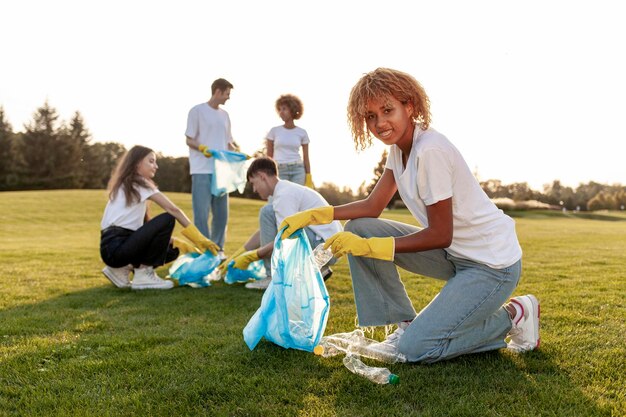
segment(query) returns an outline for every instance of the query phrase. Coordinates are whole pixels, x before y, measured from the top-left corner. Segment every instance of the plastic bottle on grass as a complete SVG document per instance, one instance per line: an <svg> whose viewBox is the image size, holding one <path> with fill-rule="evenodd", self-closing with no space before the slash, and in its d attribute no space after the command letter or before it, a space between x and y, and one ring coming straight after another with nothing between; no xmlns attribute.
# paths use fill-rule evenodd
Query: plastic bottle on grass
<svg viewBox="0 0 626 417"><path fill-rule="evenodd" d="M320 342L325 341L332 343L338 347L343 349L347 349L350 345L359 344L365 339L364 332L360 329L355 329L353 332L337 333L327 336L322 337Z"/></svg>
<svg viewBox="0 0 626 417"><path fill-rule="evenodd" d="M344 357L343 362L347 369L356 374L365 377L373 382L380 384L399 384L399 378L397 375L393 374L386 368L369 366L363 363L357 355L348 354Z"/></svg>
<svg viewBox="0 0 626 417"><path fill-rule="evenodd" d="M314 353L319 356L326 357L332 357L336 356L340 354L345 354L346 350L329 341L322 338L319 343L314 349Z"/></svg>
<svg viewBox="0 0 626 417"><path fill-rule="evenodd" d="M350 353L365 357L386 363L406 362L406 357L397 350L397 348L389 344L381 343L375 340L365 337L364 332L360 329L355 329L354 331L346 333L338 333L322 337L319 344L321 353L327 347L324 345L329 343L340 350L340 352L330 349L334 353L320 354L323 357L334 356L340 353Z"/></svg>
<svg viewBox="0 0 626 417"><path fill-rule="evenodd" d="M346 348L347 353L364 357L386 363L392 364L398 362L406 362L406 357L398 351L397 347L370 339L365 338L356 343L351 344Z"/></svg>

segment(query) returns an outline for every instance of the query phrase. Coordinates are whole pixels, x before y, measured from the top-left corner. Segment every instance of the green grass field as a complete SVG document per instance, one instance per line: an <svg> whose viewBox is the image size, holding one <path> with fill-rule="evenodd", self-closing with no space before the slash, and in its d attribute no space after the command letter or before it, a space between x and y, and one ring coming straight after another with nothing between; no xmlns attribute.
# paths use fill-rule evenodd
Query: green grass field
<svg viewBox="0 0 626 417"><path fill-rule="evenodd" d="M47 416L513 416L626 416L626 215L620 213L585 214L541 212L513 212L524 255L522 281L515 294L533 293L540 299L542 310L542 345L539 350L519 356L505 350L468 356L437 364L396 364L387 366L401 378L399 386L380 386L350 373L338 358L321 358L307 352L283 349L263 340L254 351L249 351L242 338L242 329L259 306L262 293L220 283L201 289L182 287L166 291L134 292L115 288L99 273L103 265L99 257L99 223L106 199L105 191L0 192L0 415ZM355 311L347 262L343 260L335 268L335 273L328 283L331 305L326 334L349 331L355 328ZM256 227L260 201L232 199L227 251L235 250ZM406 273L402 275L417 310L421 309L439 290L441 282ZM182 209L191 214L189 194L168 194ZM385 217L415 223L407 211L386 212ZM159 269L160 276L167 275L167 266Z"/></svg>

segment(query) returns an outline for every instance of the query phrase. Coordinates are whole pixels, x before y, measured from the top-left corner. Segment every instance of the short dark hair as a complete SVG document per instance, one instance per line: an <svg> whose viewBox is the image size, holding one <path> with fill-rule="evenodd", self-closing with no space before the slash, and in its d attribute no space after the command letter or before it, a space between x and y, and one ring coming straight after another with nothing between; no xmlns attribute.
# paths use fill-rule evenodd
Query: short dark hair
<svg viewBox="0 0 626 417"><path fill-rule="evenodd" d="M246 178L248 180L259 172L263 172L270 176L278 176L278 170L276 162L272 158L266 157L259 157L254 160L251 164L248 169Z"/></svg>
<svg viewBox="0 0 626 417"><path fill-rule="evenodd" d="M214 94L217 90L224 91L229 88L231 89L235 87L230 83L230 82L223 78L217 78L212 84L211 89L211 93Z"/></svg>

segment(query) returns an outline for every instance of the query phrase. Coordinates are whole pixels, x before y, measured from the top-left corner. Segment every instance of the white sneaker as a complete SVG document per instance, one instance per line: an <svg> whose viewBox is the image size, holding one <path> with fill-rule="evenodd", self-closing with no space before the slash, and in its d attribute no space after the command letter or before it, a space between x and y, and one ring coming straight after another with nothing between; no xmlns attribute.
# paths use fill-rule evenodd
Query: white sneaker
<svg viewBox="0 0 626 417"><path fill-rule="evenodd" d="M155 270L151 267L141 268L135 269L135 273L131 285L131 289L135 290L152 289L171 289L175 284L171 281L162 279L156 275Z"/></svg>
<svg viewBox="0 0 626 417"><path fill-rule="evenodd" d="M266 290L269 285L271 281L271 278L267 277L260 280L255 281L251 282L245 284L245 288L249 289Z"/></svg>
<svg viewBox="0 0 626 417"><path fill-rule="evenodd" d="M224 252L225 251L222 250L218 251L217 256L220 261L221 262L222 262L227 259L227 257Z"/></svg>
<svg viewBox="0 0 626 417"><path fill-rule="evenodd" d="M512 320L513 326L508 335L509 339L507 348L520 353L533 350L539 347L540 343L539 329L540 305L535 296L529 294L522 296L511 298L509 302L516 306L517 314Z"/></svg>
<svg viewBox="0 0 626 417"><path fill-rule="evenodd" d="M130 282L129 278L132 268L131 264L127 266L118 268L114 268L107 265L102 269L102 273L118 288L126 288L130 287Z"/></svg>

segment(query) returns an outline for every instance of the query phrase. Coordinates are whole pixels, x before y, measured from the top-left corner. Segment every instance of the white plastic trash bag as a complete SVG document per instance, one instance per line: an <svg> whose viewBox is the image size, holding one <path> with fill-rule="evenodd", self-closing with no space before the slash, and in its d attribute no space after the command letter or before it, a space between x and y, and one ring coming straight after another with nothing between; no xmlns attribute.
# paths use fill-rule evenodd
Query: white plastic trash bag
<svg viewBox="0 0 626 417"><path fill-rule="evenodd" d="M211 188L212 195L217 196L221 196L237 190L241 193L244 191L247 180L246 177L247 170L251 162L245 154L231 151L227 151L209 150L213 153L214 169L214 173L212 177Z"/></svg>

